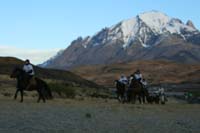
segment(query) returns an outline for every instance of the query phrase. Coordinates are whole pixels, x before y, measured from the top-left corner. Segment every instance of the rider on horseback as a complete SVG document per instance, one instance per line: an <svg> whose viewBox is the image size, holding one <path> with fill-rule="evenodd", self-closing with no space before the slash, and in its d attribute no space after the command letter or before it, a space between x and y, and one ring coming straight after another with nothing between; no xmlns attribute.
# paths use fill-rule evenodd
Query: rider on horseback
<svg viewBox="0 0 200 133"><path fill-rule="evenodd" d="M30 75L29 79L31 79L34 75L35 74L33 68L33 67L28 59L25 61L24 67L23 65L23 69L27 74L28 72L29 77Z"/></svg>
<svg viewBox="0 0 200 133"><path fill-rule="evenodd" d="M130 75L129 82L133 81L132 80L132 79L136 79L138 81L142 84L142 73L141 75L139 68L138 70L134 72L134 73Z"/></svg>
<svg viewBox="0 0 200 133"><path fill-rule="evenodd" d="M141 81L142 84L144 88L147 88L147 81L143 78Z"/></svg>
<svg viewBox="0 0 200 133"><path fill-rule="evenodd" d="M121 75L120 80L119 78L119 82L125 85L128 83L128 80L126 76L125 75Z"/></svg>
<svg viewBox="0 0 200 133"><path fill-rule="evenodd" d="M139 69L134 73L134 75L135 79L139 81L143 80L142 79L142 75Z"/></svg>
<svg viewBox="0 0 200 133"><path fill-rule="evenodd" d="M34 75L35 75L33 67L28 59L25 61L25 66L24 64L23 69L28 75L28 84L27 89L31 87L29 86L35 85L35 80Z"/></svg>

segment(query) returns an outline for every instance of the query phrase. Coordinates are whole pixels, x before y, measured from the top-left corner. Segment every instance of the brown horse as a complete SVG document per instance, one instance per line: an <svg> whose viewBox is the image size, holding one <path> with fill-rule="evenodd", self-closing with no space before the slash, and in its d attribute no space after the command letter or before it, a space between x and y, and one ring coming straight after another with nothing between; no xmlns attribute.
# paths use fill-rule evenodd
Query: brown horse
<svg viewBox="0 0 200 133"><path fill-rule="evenodd" d="M147 89L144 88L142 84L139 80L135 79L134 75L130 83L129 88L127 92L127 98L128 102L131 102L133 99L133 103L137 102L136 101L137 96L139 101L141 104L142 102L145 103L145 97L148 97L148 93Z"/></svg>
<svg viewBox="0 0 200 133"><path fill-rule="evenodd" d="M41 98L42 99L44 103L46 98L48 99L52 99L53 98L52 95L51 91L46 83L42 80L38 78L33 77L34 83L31 84L30 81L29 75L24 71L20 68L16 67L13 71L10 76L12 78L16 78L17 80L17 88L14 98L15 100L17 97L18 92L20 91L21 95L21 102L23 102L23 91L31 91L36 90L38 92L39 96L37 102L40 102Z"/></svg>

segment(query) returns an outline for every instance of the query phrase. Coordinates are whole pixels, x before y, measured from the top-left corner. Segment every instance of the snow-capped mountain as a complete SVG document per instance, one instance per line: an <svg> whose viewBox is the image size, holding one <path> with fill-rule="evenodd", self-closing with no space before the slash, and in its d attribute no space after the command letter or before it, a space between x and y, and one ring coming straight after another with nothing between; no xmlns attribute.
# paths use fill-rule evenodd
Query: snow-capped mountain
<svg viewBox="0 0 200 133"><path fill-rule="evenodd" d="M156 11L151 11L149 12L142 13L133 18L119 22L118 24L114 25L109 28L105 28L98 32L92 37L89 36L84 38L80 37L73 41L69 47L67 48L60 54L47 63L42 65L47 67L63 69L67 69L78 66L82 65L99 64L104 64L120 62L124 62L138 60L145 60L164 59L188 63L200 63L200 34L199 30L195 28L194 24L190 20L185 24L179 19L170 17L163 13Z"/></svg>

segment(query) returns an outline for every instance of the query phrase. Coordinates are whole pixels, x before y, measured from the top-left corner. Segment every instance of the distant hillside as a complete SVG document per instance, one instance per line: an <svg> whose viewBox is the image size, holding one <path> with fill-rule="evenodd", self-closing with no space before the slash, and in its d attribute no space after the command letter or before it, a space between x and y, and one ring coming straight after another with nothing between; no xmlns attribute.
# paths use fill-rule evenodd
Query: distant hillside
<svg viewBox="0 0 200 133"><path fill-rule="evenodd" d="M172 62L160 61L137 61L139 62L123 63L108 65L99 65L89 66L79 67L72 70L72 72L73 72L87 79L95 82L101 85L112 87L114 86L114 80L119 78L121 74L124 74L128 76L132 74L136 69L140 69L144 77L145 78L146 78L150 85L151 84L167 84L182 85L187 83L188 84L196 84L200 85L200 65L192 65L180 64Z"/></svg>
<svg viewBox="0 0 200 133"><path fill-rule="evenodd" d="M103 87L96 84L90 81L84 79L79 76L76 75L71 72L67 71L58 70L50 69L46 69L35 66L34 67L35 71L37 76L41 78L55 80L60 80L73 84L77 84L81 86L93 88L103 88ZM16 58L10 57L0 57L0 74L10 75L12 71L15 67L22 67L23 63L24 65L23 61Z"/></svg>

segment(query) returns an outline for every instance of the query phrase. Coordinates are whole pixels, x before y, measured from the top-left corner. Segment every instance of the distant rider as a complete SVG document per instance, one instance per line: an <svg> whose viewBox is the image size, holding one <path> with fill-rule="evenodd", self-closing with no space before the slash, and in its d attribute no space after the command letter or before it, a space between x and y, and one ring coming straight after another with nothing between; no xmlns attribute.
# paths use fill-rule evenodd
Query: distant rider
<svg viewBox="0 0 200 133"><path fill-rule="evenodd" d="M142 79L141 82L144 88L147 88L147 81L144 79Z"/></svg>
<svg viewBox="0 0 200 133"><path fill-rule="evenodd" d="M159 87L158 92L160 95L164 95L165 93L165 92L163 87Z"/></svg>
<svg viewBox="0 0 200 133"><path fill-rule="evenodd" d="M135 79L141 82L142 78L142 75L139 69L134 73L134 75Z"/></svg>
<svg viewBox="0 0 200 133"><path fill-rule="evenodd" d="M125 85L128 83L128 80L126 76L125 75L121 75L120 80L119 78L119 82Z"/></svg>

